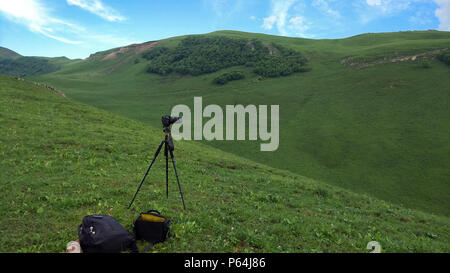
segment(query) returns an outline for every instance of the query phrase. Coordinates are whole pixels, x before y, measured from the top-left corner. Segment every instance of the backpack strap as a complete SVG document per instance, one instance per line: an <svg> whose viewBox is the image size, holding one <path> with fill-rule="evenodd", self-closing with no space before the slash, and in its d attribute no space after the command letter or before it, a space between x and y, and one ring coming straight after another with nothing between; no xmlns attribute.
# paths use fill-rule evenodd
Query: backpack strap
<svg viewBox="0 0 450 273"><path fill-rule="evenodd" d="M155 210L150 210L144 213L153 213L151 212L156 213L158 213L156 214L161 215L161 213L159 211Z"/></svg>

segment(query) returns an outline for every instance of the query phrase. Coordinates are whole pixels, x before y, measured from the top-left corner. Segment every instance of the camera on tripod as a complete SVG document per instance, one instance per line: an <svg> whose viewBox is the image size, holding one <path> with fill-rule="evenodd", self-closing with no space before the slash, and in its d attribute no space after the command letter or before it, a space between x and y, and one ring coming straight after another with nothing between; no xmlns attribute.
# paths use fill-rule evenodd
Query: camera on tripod
<svg viewBox="0 0 450 273"><path fill-rule="evenodd" d="M186 208L182 191L180 181L176 167L173 154L174 150L174 145L173 140L171 135L170 126L177 122L181 122L182 118L180 117L171 117L170 115L162 116L162 123L164 128L163 131L165 135L164 140L162 140L159 146L156 151L154 156L145 174L138 187L136 192L133 197L128 207L130 209L144 181L149 173L152 166L164 145L164 151L166 170L166 196L168 199L168 159L170 154L170 156L175 173L181 199L184 209Z"/></svg>
<svg viewBox="0 0 450 273"><path fill-rule="evenodd" d="M170 127L173 124L179 122L181 122L182 118L180 117L174 117L167 115L163 116L162 117L162 122L163 126L165 129Z"/></svg>

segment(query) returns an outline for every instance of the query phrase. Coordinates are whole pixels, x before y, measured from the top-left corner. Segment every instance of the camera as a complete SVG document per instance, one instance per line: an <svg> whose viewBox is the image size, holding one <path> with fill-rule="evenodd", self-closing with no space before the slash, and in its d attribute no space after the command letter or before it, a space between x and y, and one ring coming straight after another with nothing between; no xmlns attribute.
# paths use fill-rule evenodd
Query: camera
<svg viewBox="0 0 450 273"><path fill-rule="evenodd" d="M168 115L164 115L166 116L162 116L162 123L165 128L170 127L170 126L178 121L181 121L181 117L172 117Z"/></svg>

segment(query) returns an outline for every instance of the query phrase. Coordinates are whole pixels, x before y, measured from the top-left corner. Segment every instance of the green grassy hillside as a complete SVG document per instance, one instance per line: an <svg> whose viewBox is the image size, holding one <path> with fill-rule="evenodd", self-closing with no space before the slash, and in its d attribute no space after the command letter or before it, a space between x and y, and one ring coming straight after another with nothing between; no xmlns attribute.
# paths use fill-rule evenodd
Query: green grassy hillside
<svg viewBox="0 0 450 273"><path fill-rule="evenodd" d="M207 144L274 167L284 169L362 193L368 193L379 198L421 210L450 216L450 188L448 183L450 160L450 67L436 57L450 47L450 33L434 31L367 34L336 40L316 40L282 37L232 31L222 31L204 35L208 37L223 36L238 39L256 39L266 44L273 43L299 52L307 57L311 71L278 78L264 78L252 72L251 68L240 66L223 69L217 72L193 77L173 73L166 76L147 73L148 61L140 56L158 47L175 48L185 36L154 42L150 48L141 52L126 47L98 53L90 58L38 79L65 91L69 97L154 126L159 126L161 115L177 104L193 105L193 96L202 96L204 105L217 104L223 107L228 104L280 104L280 147L276 153L259 153L259 142L226 142L214 141ZM221 86L213 84L213 80L230 71L242 73L246 78Z"/></svg>
<svg viewBox="0 0 450 273"><path fill-rule="evenodd" d="M13 59L19 57L21 57L21 55L7 48L1 47L0 45L0 58L5 59Z"/></svg>
<svg viewBox="0 0 450 273"><path fill-rule="evenodd" d="M176 143L175 158L180 174L187 210L183 211L173 173L170 174L169 200L165 196L165 173L162 157L156 162L148 180L141 190L131 211L126 208L163 134L162 130L101 110L75 102L29 82L0 76L0 216L0 252L62 252L69 241L77 238L77 228L83 216L90 214L111 214L128 229L141 210L158 209L172 221L172 236L164 243L156 245L152 251L159 252L367 252L366 246L369 241L379 241L384 252L450 252L450 220L446 217L440 217L408 209L297 175L253 162L202 144L182 141Z"/></svg>
<svg viewBox="0 0 450 273"><path fill-rule="evenodd" d="M65 65L74 62L66 57L46 58L48 57L33 57L23 56L11 50L6 48L0 47L0 74L19 77L25 77L36 76L50 73L56 71L60 69Z"/></svg>

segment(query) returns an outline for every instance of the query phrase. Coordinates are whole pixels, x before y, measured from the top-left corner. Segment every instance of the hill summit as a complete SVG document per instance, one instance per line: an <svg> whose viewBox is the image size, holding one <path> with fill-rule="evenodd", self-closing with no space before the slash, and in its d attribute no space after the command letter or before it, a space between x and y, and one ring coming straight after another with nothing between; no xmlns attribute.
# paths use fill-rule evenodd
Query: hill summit
<svg viewBox="0 0 450 273"><path fill-rule="evenodd" d="M0 47L0 58L7 59L15 59L13 58L21 57L21 55L17 53L16 52L9 49L8 48Z"/></svg>

